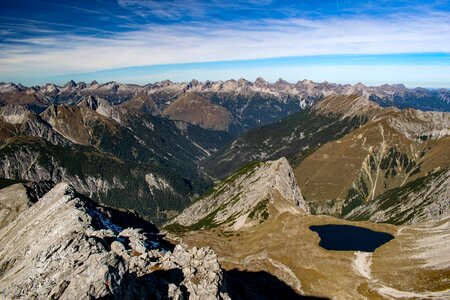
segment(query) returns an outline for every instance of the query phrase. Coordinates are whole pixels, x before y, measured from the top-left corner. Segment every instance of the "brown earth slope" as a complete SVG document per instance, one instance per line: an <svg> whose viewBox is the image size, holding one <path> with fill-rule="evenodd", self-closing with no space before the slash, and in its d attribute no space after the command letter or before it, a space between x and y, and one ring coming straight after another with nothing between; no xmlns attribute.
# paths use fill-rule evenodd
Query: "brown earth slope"
<svg viewBox="0 0 450 300"><path fill-rule="evenodd" d="M192 93L190 94L184 94L179 97L173 102L163 111L162 115L168 117L173 120L181 120L193 124L198 125L203 128L208 129L220 130L227 131L230 121L230 114L224 107L211 103L208 99Z"/></svg>

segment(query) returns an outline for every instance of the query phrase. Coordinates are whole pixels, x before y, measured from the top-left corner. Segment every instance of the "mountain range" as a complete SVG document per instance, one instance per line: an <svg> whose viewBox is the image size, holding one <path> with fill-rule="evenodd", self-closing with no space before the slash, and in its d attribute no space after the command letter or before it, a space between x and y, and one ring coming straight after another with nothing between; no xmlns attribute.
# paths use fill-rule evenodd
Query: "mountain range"
<svg viewBox="0 0 450 300"><path fill-rule="evenodd" d="M239 80L175 83L167 81L142 86L116 83L74 83L28 87L11 83L0 83L0 246L0 294L8 298L71 298L86 293L92 297L154 297L230 299L271 299L270 294L285 298L310 296L340 299L447 298L450 284L449 246L450 186L450 92L446 90L409 89L400 84L374 87L302 81L292 84L282 80L270 84L259 77L255 82ZM353 225L391 234L394 239L372 252L348 251L330 251L320 247L320 237L309 227L327 224ZM33 246L33 236L40 236L40 242ZM30 250L15 253L16 247Z"/></svg>

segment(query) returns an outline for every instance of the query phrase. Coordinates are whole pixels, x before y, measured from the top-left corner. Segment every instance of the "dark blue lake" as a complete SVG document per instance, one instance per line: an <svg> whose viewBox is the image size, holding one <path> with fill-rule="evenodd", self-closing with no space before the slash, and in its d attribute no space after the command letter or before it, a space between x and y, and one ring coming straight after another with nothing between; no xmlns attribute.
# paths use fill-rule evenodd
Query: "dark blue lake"
<svg viewBox="0 0 450 300"><path fill-rule="evenodd" d="M372 252L377 248L395 238L390 234L383 232L372 231L372 230L366 228L348 225L341 225L329 224L327 225L309 226L310 230L317 232L320 237L320 241L319 246L328 250L349 251L355 251Z"/></svg>

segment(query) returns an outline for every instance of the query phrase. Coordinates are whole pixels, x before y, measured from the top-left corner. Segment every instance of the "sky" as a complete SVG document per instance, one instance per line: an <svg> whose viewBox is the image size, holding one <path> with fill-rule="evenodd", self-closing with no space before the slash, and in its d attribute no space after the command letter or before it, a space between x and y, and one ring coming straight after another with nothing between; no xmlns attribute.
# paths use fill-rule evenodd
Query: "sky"
<svg viewBox="0 0 450 300"><path fill-rule="evenodd" d="M178 82L192 80L220 80L245 78L251 80L261 77L273 82L280 78L293 82L305 79L342 83L363 83L371 85L402 83L410 87L439 87L450 88L450 0L409 1L403 0L330 0L326 1L312 0L237 0L233 1L215 0L77 0L0 0L0 81L21 83L27 85L40 85L50 82L62 84L71 79L78 81L118 82L144 84L167 79Z"/></svg>

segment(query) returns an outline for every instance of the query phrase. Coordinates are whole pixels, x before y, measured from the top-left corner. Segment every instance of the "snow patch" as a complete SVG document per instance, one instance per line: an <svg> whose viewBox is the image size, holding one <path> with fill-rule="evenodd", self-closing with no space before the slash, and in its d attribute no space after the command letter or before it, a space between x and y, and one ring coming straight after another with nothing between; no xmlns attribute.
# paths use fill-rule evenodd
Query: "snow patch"
<svg viewBox="0 0 450 300"><path fill-rule="evenodd" d="M123 229L119 226L111 222L111 220L104 216L104 215L97 211L94 211L93 213L95 217L97 217L105 228L111 230L116 234L120 233L122 230Z"/></svg>

